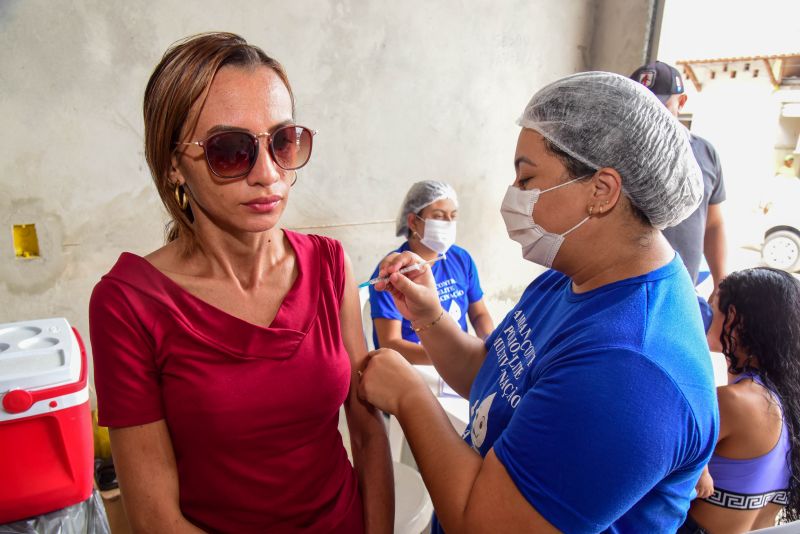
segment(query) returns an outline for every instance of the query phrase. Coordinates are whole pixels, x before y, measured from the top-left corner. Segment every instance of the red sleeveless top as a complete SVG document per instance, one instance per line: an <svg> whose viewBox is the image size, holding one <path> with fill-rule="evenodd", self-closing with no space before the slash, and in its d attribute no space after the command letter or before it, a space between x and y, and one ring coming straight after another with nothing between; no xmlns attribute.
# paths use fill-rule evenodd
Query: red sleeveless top
<svg viewBox="0 0 800 534"><path fill-rule="evenodd" d="M298 276L268 329L238 319L193 296L139 256L123 252L115 266L95 287L90 304L90 330L100 425L123 427L165 420L171 436L179 478L181 511L188 520L211 532L296 532L363 533L362 507L357 481L337 428L339 409L348 394L351 368L340 330L339 311L344 289L344 256L340 243L327 238L284 231L297 257Z"/></svg>

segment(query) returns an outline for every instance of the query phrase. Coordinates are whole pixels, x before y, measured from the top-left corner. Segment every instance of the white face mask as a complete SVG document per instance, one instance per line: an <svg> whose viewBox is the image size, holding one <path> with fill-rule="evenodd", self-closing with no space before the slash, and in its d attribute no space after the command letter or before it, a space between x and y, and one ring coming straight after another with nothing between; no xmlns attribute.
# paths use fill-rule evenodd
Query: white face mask
<svg viewBox="0 0 800 534"><path fill-rule="evenodd" d="M420 240L423 245L440 255L444 254L455 242L456 238L456 222L432 219L423 219L417 215L418 219L424 221L424 235Z"/></svg>
<svg viewBox="0 0 800 534"><path fill-rule="evenodd" d="M505 223L509 237L513 240L521 244L523 258L548 268L550 268L566 236L590 219L589 215L573 227L562 234L558 234L547 232L533 220L534 206L541 194L570 184L585 177L583 176L545 190L533 189L525 191L513 186L509 187L503 200L500 211Z"/></svg>

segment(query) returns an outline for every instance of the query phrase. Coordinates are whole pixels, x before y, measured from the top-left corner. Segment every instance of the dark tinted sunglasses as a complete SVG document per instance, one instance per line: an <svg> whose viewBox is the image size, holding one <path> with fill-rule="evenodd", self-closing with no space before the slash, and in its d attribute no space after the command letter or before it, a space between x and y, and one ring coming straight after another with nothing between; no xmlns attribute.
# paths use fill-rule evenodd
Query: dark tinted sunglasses
<svg viewBox="0 0 800 534"><path fill-rule="evenodd" d="M274 131L255 134L242 131L229 131L212 134L204 140L189 142L180 142L176 145L197 145L203 148L208 165L213 174L222 178L237 178L247 175L255 165L259 152L259 137L268 138L268 150L275 164L285 170L295 170L301 168L310 160L315 132L303 126L293 125L285 125Z"/></svg>

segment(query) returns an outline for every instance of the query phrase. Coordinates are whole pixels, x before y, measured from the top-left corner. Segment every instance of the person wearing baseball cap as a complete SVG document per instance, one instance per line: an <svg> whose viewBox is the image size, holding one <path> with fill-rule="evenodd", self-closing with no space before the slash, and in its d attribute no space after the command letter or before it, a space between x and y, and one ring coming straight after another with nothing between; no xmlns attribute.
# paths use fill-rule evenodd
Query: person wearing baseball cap
<svg viewBox="0 0 800 534"><path fill-rule="evenodd" d="M676 226L664 229L662 233L681 257L694 283L699 283L698 276L703 257L705 257L714 285L715 292L721 280L726 274L726 241L724 223L720 204L726 199L725 188L719 156L711 143L707 140L688 131L692 151L703 175L704 191L703 199L697 209L686 219ZM640 66L629 78L642 84L655 94L676 119L688 100L682 76L679 71L669 64L659 61ZM698 298L706 329L710 326L712 315L711 308L702 296Z"/></svg>
<svg viewBox="0 0 800 534"><path fill-rule="evenodd" d="M642 84L653 92L670 111L673 115L677 117L680 110L685 104L688 97L686 96L682 77L679 71L673 67L661 61L656 62L645 65L636 70L630 77Z"/></svg>

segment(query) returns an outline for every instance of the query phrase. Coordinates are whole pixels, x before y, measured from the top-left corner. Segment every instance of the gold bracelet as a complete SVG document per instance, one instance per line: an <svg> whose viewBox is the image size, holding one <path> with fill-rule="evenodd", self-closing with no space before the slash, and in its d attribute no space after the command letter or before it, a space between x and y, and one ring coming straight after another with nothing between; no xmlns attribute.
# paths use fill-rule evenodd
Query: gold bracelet
<svg viewBox="0 0 800 534"><path fill-rule="evenodd" d="M424 326L420 327L417 328L412 326L412 330L416 333L418 333L422 331L430 328L437 324L443 317L444 315L444 311L443 308L439 316L434 320L430 323Z"/></svg>

